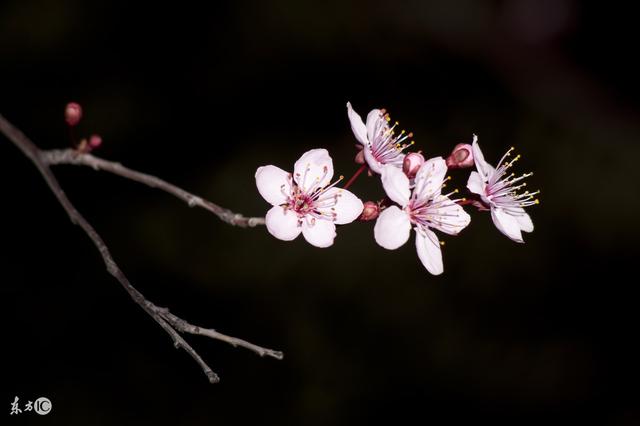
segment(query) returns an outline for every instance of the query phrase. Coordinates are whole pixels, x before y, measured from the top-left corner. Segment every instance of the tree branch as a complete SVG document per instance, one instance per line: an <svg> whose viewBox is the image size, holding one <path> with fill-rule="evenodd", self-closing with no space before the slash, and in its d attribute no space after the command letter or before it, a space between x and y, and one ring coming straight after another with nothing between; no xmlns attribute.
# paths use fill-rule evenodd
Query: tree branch
<svg viewBox="0 0 640 426"><path fill-rule="evenodd" d="M0 115L0 131L24 153L37 167L48 186L67 213L72 223L79 225L92 241L100 253L107 270L123 287L135 302L169 334L177 348L182 348L197 362L211 383L219 382L219 378L193 348L185 341L179 332L203 335L252 350L262 356L268 356L278 359L284 358L282 352L266 349L240 339L224 335L211 329L204 329L193 325L169 312L168 308L160 308L145 298L130 282L113 258L108 248L101 237L88 221L80 214L68 198L50 168L54 164L73 164L90 166L97 170L104 170L147 185L161 189L185 201L191 206L197 206L207 209L229 224L244 227L250 227L265 223L263 218L247 218L187 192L161 179L126 168L119 164L100 159L88 154L81 154L71 150L42 151L18 129Z"/></svg>
<svg viewBox="0 0 640 426"><path fill-rule="evenodd" d="M193 325L171 313L170 313L168 309L158 313L176 329L182 332L193 334L206 336L218 340L224 341L235 347L243 347L256 353L262 357L269 356L278 359L283 359L283 354L282 352L264 348L241 339L230 336L220 333L213 329L206 329Z"/></svg>
<svg viewBox="0 0 640 426"><path fill-rule="evenodd" d="M81 153L72 149L42 151L40 155L46 165L70 164L90 167L96 170L103 170L166 192L184 201L191 207L201 207L213 213L226 223L241 227L252 227L265 224L263 217L247 217L203 199L157 177L130 169L118 163L105 160L86 153Z"/></svg>

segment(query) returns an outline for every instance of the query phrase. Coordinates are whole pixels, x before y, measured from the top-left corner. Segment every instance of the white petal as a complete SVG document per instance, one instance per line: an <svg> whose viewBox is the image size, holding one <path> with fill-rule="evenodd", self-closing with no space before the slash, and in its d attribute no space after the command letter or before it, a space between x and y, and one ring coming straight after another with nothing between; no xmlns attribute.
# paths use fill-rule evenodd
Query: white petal
<svg viewBox="0 0 640 426"><path fill-rule="evenodd" d="M382 128L388 127L385 119L381 113L379 109L373 109L368 113L366 124L367 134L369 142L373 143L376 136L376 130Z"/></svg>
<svg viewBox="0 0 640 426"><path fill-rule="evenodd" d="M478 171L485 182L488 181L490 176L494 173L495 169L489 164L485 160L482 152L477 141L477 137L478 136L474 135L472 146L475 164Z"/></svg>
<svg viewBox="0 0 640 426"><path fill-rule="evenodd" d="M443 273L443 263L440 243L435 233L427 228L423 227L424 228L416 228L416 248L419 258L426 269L433 275L438 275Z"/></svg>
<svg viewBox="0 0 640 426"><path fill-rule="evenodd" d="M374 157L369 146L368 145L363 148L365 161L366 161L368 166L370 170L376 173L380 174L382 173L382 169L384 165L378 162Z"/></svg>
<svg viewBox="0 0 640 426"><path fill-rule="evenodd" d="M491 213L493 221L496 227L505 235L514 241L518 242L523 243L520 226L515 216L510 215L504 210L500 208L491 208Z"/></svg>
<svg viewBox="0 0 640 426"><path fill-rule="evenodd" d="M533 222L532 221L529 215L521 208L522 212L519 214L514 214L519 225L521 230L528 233L533 232L534 228Z"/></svg>
<svg viewBox="0 0 640 426"><path fill-rule="evenodd" d="M323 187L329 184L333 176L333 165L331 157L326 149L313 149L303 154L294 166L294 181L306 192L315 187Z"/></svg>
<svg viewBox="0 0 640 426"><path fill-rule="evenodd" d="M391 250L397 249L404 244L409 238L411 227L408 214L396 206L391 206L383 211L379 216L374 227L374 237L377 243L384 248Z"/></svg>
<svg viewBox="0 0 640 426"><path fill-rule="evenodd" d="M402 170L392 165L385 165L382 169L381 178L384 189L389 198L403 207L407 205L411 194L409 178L404 174Z"/></svg>
<svg viewBox="0 0 640 426"><path fill-rule="evenodd" d="M291 195L291 174L273 165L268 165L257 169L255 176L257 188L262 197L268 202L274 206L284 204L287 202L289 193Z"/></svg>
<svg viewBox="0 0 640 426"><path fill-rule="evenodd" d="M317 209L324 213L335 213L335 218L334 223L340 225L349 223L355 220L361 215L363 208L363 204L361 200L350 191L339 188L331 188L322 195L319 200L321 204L323 200L329 200L333 197L335 197L336 202L334 206L326 208Z"/></svg>
<svg viewBox="0 0 640 426"><path fill-rule="evenodd" d="M424 199L431 198L432 195L440 194L441 188L448 169L446 165L446 161L441 157L436 157L430 159L423 164L418 171L415 178L416 185L414 191L419 199Z"/></svg>
<svg viewBox="0 0 640 426"><path fill-rule="evenodd" d="M433 228L437 229L450 235L456 235L470 224L471 219L470 215L459 205L442 195L439 196L434 200L444 206L436 209L433 215L437 220L437 224L429 225Z"/></svg>
<svg viewBox="0 0 640 426"><path fill-rule="evenodd" d="M368 141L367 140L367 128L361 118L359 114L354 111L350 103L351 102L347 102L348 115L350 122L352 130L356 138L361 144L366 145Z"/></svg>
<svg viewBox="0 0 640 426"><path fill-rule="evenodd" d="M299 226L299 222L297 214L280 206L273 206L267 213L265 219L267 230L275 237L281 240L290 241L296 238L302 230L301 226Z"/></svg>
<svg viewBox="0 0 640 426"><path fill-rule="evenodd" d="M472 171L470 174L467 185L467 188L473 193L481 195L485 195L485 187L486 185L481 176L478 172Z"/></svg>
<svg viewBox="0 0 640 426"><path fill-rule="evenodd" d="M332 221L306 217L308 218L303 219L303 227L302 232L305 239L311 244L320 248L325 248L331 246L336 236L336 229L335 225Z"/></svg>

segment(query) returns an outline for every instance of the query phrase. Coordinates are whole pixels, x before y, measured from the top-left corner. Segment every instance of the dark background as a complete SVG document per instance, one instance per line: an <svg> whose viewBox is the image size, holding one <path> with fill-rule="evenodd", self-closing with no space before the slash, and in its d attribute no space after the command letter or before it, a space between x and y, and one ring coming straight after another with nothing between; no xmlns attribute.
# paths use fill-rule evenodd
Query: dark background
<svg viewBox="0 0 640 426"><path fill-rule="evenodd" d="M332 249L315 249L300 239L290 244L276 240L263 229L234 229L202 210L192 210L171 196L110 175L64 165L54 169L70 198L103 236L126 274L148 298L192 322L286 351L281 362L192 335L187 338L223 380L211 386L196 364L134 303L104 268L97 252L81 229L73 227L31 163L3 137L0 145L2 196L1 316L2 336L0 423L81 424L405 424L411 419L425 424L639 424L636 279L640 114L637 55L637 14L609 3L564 0L357 2L284 0L224 3L139 3L23 0L0 3L0 112L44 148L66 147L70 143L62 116L66 101L79 101L86 113L77 134L101 133L105 142L97 154L161 177L234 210L250 215L263 215L269 207L255 189L255 168L270 163L288 170L302 153L317 146L329 149L338 175L354 173L354 143L344 105L349 99L363 116L371 108L384 107L416 136L417 147L429 156L444 155L477 132L487 159L494 163L511 144L524 156L517 170L535 172L529 184L542 190L541 205L529 210L537 229L519 246L497 232L487 214L472 212L472 225L458 238L444 237L445 274L432 277L420 265L412 242L392 253L374 244L371 222L341 227ZM44 395L53 401L53 412L44 418L31 413L9 418L10 403L18 395L22 402ZM351 189L365 200L383 196L377 179L361 177ZM467 172L453 173L456 187L465 188Z"/></svg>

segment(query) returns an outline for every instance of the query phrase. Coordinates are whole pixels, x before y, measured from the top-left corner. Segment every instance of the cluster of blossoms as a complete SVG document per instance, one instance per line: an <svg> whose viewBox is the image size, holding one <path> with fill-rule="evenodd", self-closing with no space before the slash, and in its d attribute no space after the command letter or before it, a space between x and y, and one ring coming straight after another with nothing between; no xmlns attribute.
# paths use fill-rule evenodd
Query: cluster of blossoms
<svg viewBox="0 0 640 426"><path fill-rule="evenodd" d="M512 157L513 147L509 149L495 167L485 161L475 135L471 144L457 144L448 158L434 157L426 160L421 152L405 152L414 145L412 133L397 130L398 122L391 123L389 115L384 109L375 109L369 112L365 123L347 102L348 117L359 148L355 161L363 165L342 189L336 186L343 180L342 176L332 183L333 173L332 159L325 149L314 149L304 153L295 164L293 174L271 165L258 168L255 176L258 190L262 197L273 206L266 214L266 228L274 237L287 241L293 240L301 233L308 242L317 247L331 247L336 236L336 225L348 224L358 219L362 221L375 221L374 240L385 249L394 250L408 242L412 227L416 234L415 244L419 259L430 273L437 275L443 272L441 242L434 230L451 235L458 235L470 222L471 218L462 205L473 205L480 211L490 211L492 219L498 230L514 241L522 243L522 232L533 232L533 223L524 208L539 202L536 196L540 191L526 192L524 179L533 173L527 173L517 176L509 171L520 156ZM387 197L383 200L363 202L347 189L358 175L366 169L370 176L378 174ZM470 192L469 198L457 198L458 190L447 192L443 190L450 179L447 175L449 169L474 167L478 170L471 172L466 186Z"/></svg>

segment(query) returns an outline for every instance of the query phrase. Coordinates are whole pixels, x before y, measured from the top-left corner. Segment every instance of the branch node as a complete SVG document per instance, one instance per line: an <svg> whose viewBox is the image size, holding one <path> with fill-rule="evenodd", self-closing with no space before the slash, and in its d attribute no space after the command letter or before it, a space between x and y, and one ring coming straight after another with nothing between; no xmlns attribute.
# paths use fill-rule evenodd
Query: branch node
<svg viewBox="0 0 640 426"><path fill-rule="evenodd" d="M264 224L264 218L246 218L240 214L236 214L213 203L205 200L154 176L131 170L118 163L108 161L73 149L44 151L39 148L18 129L0 115L0 131L24 153L35 165L50 189L66 212L72 223L80 226L94 244L100 253L107 270L123 287L134 301L148 313L170 336L176 349L182 348L197 362L211 383L217 383L221 380L178 332L203 335L249 349L263 356L268 355L281 360L283 353L262 348L249 342L219 333L212 329L204 329L190 324L184 320L170 313L169 309L157 306L148 300L133 286L114 260L107 246L92 225L80 214L64 192L60 184L51 170L51 165L60 164L68 164L88 166L96 170L103 170L146 185L150 187L158 188L188 203L190 207L199 206L213 213L226 223L243 227Z"/></svg>

